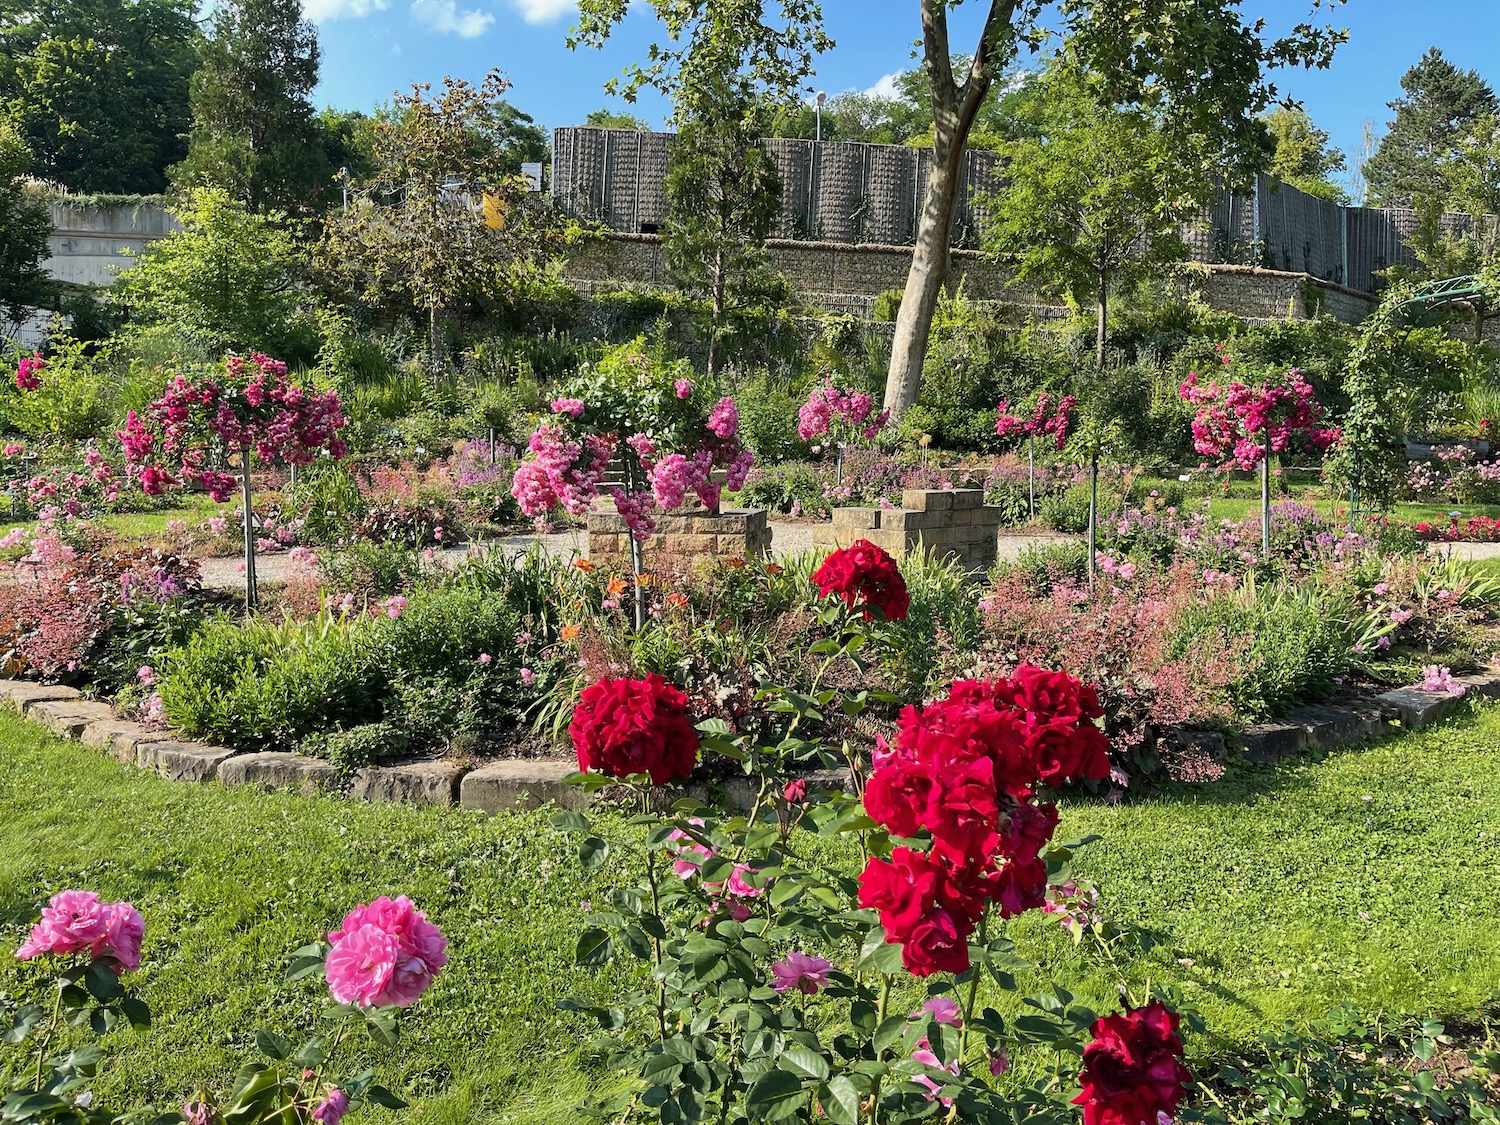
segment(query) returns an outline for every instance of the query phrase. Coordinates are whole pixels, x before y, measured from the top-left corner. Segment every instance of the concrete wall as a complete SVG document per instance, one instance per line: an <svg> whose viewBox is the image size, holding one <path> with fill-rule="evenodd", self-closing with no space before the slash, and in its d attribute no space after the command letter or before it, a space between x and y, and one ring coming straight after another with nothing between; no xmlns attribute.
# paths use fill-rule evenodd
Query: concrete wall
<svg viewBox="0 0 1500 1125"><path fill-rule="evenodd" d="M65 284L106 286L112 284L117 271L130 268L134 263L132 255L181 226L159 204L149 203L103 207L81 207L62 200L48 203L54 228L49 241L50 256L44 263L50 277Z"/></svg>

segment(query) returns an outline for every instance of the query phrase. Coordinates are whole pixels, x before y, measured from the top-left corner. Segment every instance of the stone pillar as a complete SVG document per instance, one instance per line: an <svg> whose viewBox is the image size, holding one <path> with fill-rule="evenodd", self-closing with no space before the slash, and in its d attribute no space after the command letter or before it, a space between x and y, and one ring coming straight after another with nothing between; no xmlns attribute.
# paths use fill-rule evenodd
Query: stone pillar
<svg viewBox="0 0 1500 1125"><path fill-rule="evenodd" d="M823 548L844 547L859 539L869 540L900 560L920 551L953 560L975 575L986 574L996 561L998 531L1002 521L999 508L985 506L982 489L905 489L901 508L835 508L832 523L819 525L813 532L814 544Z"/></svg>

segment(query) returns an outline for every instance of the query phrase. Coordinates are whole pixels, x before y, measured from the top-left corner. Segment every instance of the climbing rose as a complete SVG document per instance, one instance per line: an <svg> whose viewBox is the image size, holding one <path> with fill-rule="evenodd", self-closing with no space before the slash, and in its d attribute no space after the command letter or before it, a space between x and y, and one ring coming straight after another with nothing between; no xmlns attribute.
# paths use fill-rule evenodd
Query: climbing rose
<svg viewBox="0 0 1500 1125"><path fill-rule="evenodd" d="M446 965L447 939L404 894L393 900L385 895L355 909L346 916L340 929L328 935L332 948L325 965L326 977L335 1001L366 1006L410 1006L426 992L436 974Z"/></svg>
<svg viewBox="0 0 1500 1125"><path fill-rule="evenodd" d="M833 968L832 963L823 958L794 951L781 961L774 963L771 967L771 984L778 993L794 989L808 995L815 994L829 983L829 973Z"/></svg>
<svg viewBox="0 0 1500 1125"><path fill-rule="evenodd" d="M904 620L908 616L910 599L905 581L892 557L879 546L862 539L845 548L835 549L811 577L821 596L838 595L850 608L861 608L867 621L875 619L871 609L879 609L886 620L893 621Z"/></svg>
<svg viewBox="0 0 1500 1125"><path fill-rule="evenodd" d="M47 954L66 956L86 952L95 958L110 957L126 970L139 968L141 945L144 933L144 922L138 911L128 903L102 903L95 892L66 890L54 895L16 954L19 959L28 960Z"/></svg>
<svg viewBox="0 0 1500 1125"><path fill-rule="evenodd" d="M1141 1008L1099 1018L1090 1029L1093 1039L1083 1051L1082 1092L1072 1101L1084 1107L1084 1125L1138 1125L1157 1122L1160 1114L1171 1120L1191 1076L1182 1062L1183 1044L1177 1030L1180 1017L1156 1000Z"/></svg>
<svg viewBox="0 0 1500 1125"><path fill-rule="evenodd" d="M582 692L568 730L582 771L595 770L617 778L644 773L658 786L688 776L696 763L700 741L687 710L687 696L654 672L643 680L602 678Z"/></svg>

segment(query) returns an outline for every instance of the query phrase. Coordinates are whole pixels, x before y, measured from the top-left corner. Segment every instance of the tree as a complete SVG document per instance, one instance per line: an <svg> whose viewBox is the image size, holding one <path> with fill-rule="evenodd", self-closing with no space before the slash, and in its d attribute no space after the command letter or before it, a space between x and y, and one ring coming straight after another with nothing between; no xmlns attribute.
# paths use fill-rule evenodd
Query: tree
<svg viewBox="0 0 1500 1125"><path fill-rule="evenodd" d="M599 109L589 113L585 120L585 125L598 128L621 129L642 132L651 131L650 126L641 118L629 113L612 111L607 109Z"/></svg>
<svg viewBox="0 0 1500 1125"><path fill-rule="evenodd" d="M27 199L22 178L30 168L31 154L13 126L0 119L0 319L18 326L35 307L43 303L48 292L47 275L41 264L48 254L48 239L53 225L46 205Z"/></svg>
<svg viewBox="0 0 1500 1125"><path fill-rule="evenodd" d="M1332 173L1346 171L1347 164L1344 154L1338 149L1329 147L1330 133L1317 127L1303 109L1291 107L1282 107L1262 117L1274 141L1275 149L1266 171L1286 183L1313 196L1344 205L1349 202L1348 193L1331 179Z"/></svg>
<svg viewBox="0 0 1500 1125"><path fill-rule="evenodd" d="M1183 139L1167 132L1148 110L1099 104L1075 74L1059 69L1048 76L1045 95L1034 100L1027 116L1033 134L1003 148L1008 184L994 201L994 218L987 247L1014 270L1017 278L1044 293L1066 293L1082 305L1097 305L1096 367L1104 369L1109 292L1122 281L1131 281L1187 255L1178 227L1211 196L1215 184L1196 145L1173 149Z"/></svg>
<svg viewBox="0 0 1500 1125"><path fill-rule="evenodd" d="M432 368L441 368L440 315L460 301L488 298L527 272L548 261L564 237L545 210L528 199L508 133L515 114L500 98L509 82L492 70L481 85L446 77L441 95L431 96L431 86L422 83L396 99L393 111L376 119L372 140L376 171L351 200L348 212L328 222L314 257L320 268L374 301L395 300L408 304L427 324Z"/></svg>
<svg viewBox="0 0 1500 1125"><path fill-rule="evenodd" d="M776 290L764 243L780 209L780 176L753 128L753 96L731 79L721 82L718 100L698 99L698 115L683 122L671 150L665 185L667 212L662 241L669 269L679 287L707 295L711 310L708 362L709 375L716 378L722 366L722 346L733 314L759 303Z"/></svg>
<svg viewBox="0 0 1500 1125"><path fill-rule="evenodd" d="M167 168L183 158L189 121L188 92L193 65L194 5L186 0L48 0L40 5L26 0L0 0L0 116L9 119L33 150L35 174L78 192L155 193L165 190Z"/></svg>
<svg viewBox="0 0 1500 1125"><path fill-rule="evenodd" d="M302 283L309 257L294 232L296 226L282 214L256 214L217 187L192 190L173 212L183 226L140 252L136 266L122 272L109 292L110 299L128 310L134 325L159 325L209 353L264 351L296 357L307 351L304 308L309 297Z"/></svg>
<svg viewBox="0 0 1500 1125"><path fill-rule="evenodd" d="M319 140L319 132L309 97L319 74L319 52L315 27L302 16L298 0L227 0L215 8L191 90L192 121L187 158L172 170L173 183L180 188L217 185L254 210L304 211L313 208L327 192L332 172Z"/></svg>
<svg viewBox="0 0 1500 1125"><path fill-rule="evenodd" d="M1443 166L1455 155L1460 137L1483 116L1500 113L1500 101L1489 84L1475 71L1458 69L1434 46L1402 76L1401 85L1406 95L1387 104L1395 113L1388 131L1361 170L1373 205L1385 207L1413 207L1419 194L1447 198L1450 186Z"/></svg>

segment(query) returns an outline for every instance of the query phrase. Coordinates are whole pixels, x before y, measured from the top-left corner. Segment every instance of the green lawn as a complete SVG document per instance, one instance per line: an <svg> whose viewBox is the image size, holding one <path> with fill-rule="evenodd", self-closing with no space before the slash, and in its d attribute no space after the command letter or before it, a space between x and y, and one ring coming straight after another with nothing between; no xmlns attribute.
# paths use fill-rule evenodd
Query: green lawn
<svg viewBox="0 0 1500 1125"><path fill-rule="evenodd" d="M1237 480L1231 487L1231 495L1190 495L1182 504L1182 511L1199 511L1205 498L1209 499L1208 517L1213 520L1228 519L1237 521L1260 516L1258 483ZM1477 516L1500 518L1500 504L1441 504L1399 503L1387 514L1408 523L1431 522L1446 524L1451 513L1459 512L1462 518ZM1347 497L1325 497L1320 489L1303 483L1293 483L1287 496L1272 495L1273 504L1289 499L1312 506L1322 515L1331 520L1339 519L1348 511ZM1176 487L1176 482L1152 479L1141 482L1142 487L1165 490Z"/></svg>
<svg viewBox="0 0 1500 1125"><path fill-rule="evenodd" d="M121 1035L99 1090L173 1103L204 1083L221 1087L248 1052L257 1025L292 1031L311 1025L323 997L317 982L278 983L284 954L334 925L349 906L382 893L408 892L452 937L450 969L407 1020L400 1048L380 1059L382 1078L422 1103L422 1121L564 1123L576 1096L598 1075L584 1062L583 1029L554 1010L558 998L602 986L570 964L583 899L598 898L603 884L582 874L541 813L484 817L456 811L391 807L166 783L40 733L11 715L0 718L0 951L16 945L47 894L71 884L135 902L148 918L146 961L139 978L159 1025L145 1036ZM1500 709L1327 759L1239 772L1216 787L1176 787L1153 800L1112 807L1076 801L1066 809L1059 838L1099 832L1080 862L1116 922L1162 940L1150 954L1124 953L1123 970L1135 982L1177 982L1194 996L1223 1045L1243 1044L1285 1019L1314 1020L1336 1002L1453 1014L1475 1013L1500 986ZM1023 984L1036 988L1049 974L1098 1006L1110 1005L1114 979L1098 956L1076 947L1040 914L1015 927L1022 952L1048 968ZM0 955L0 991L11 991L36 971ZM1200 1057L1217 1046L1199 1038L1189 1048Z"/></svg>

